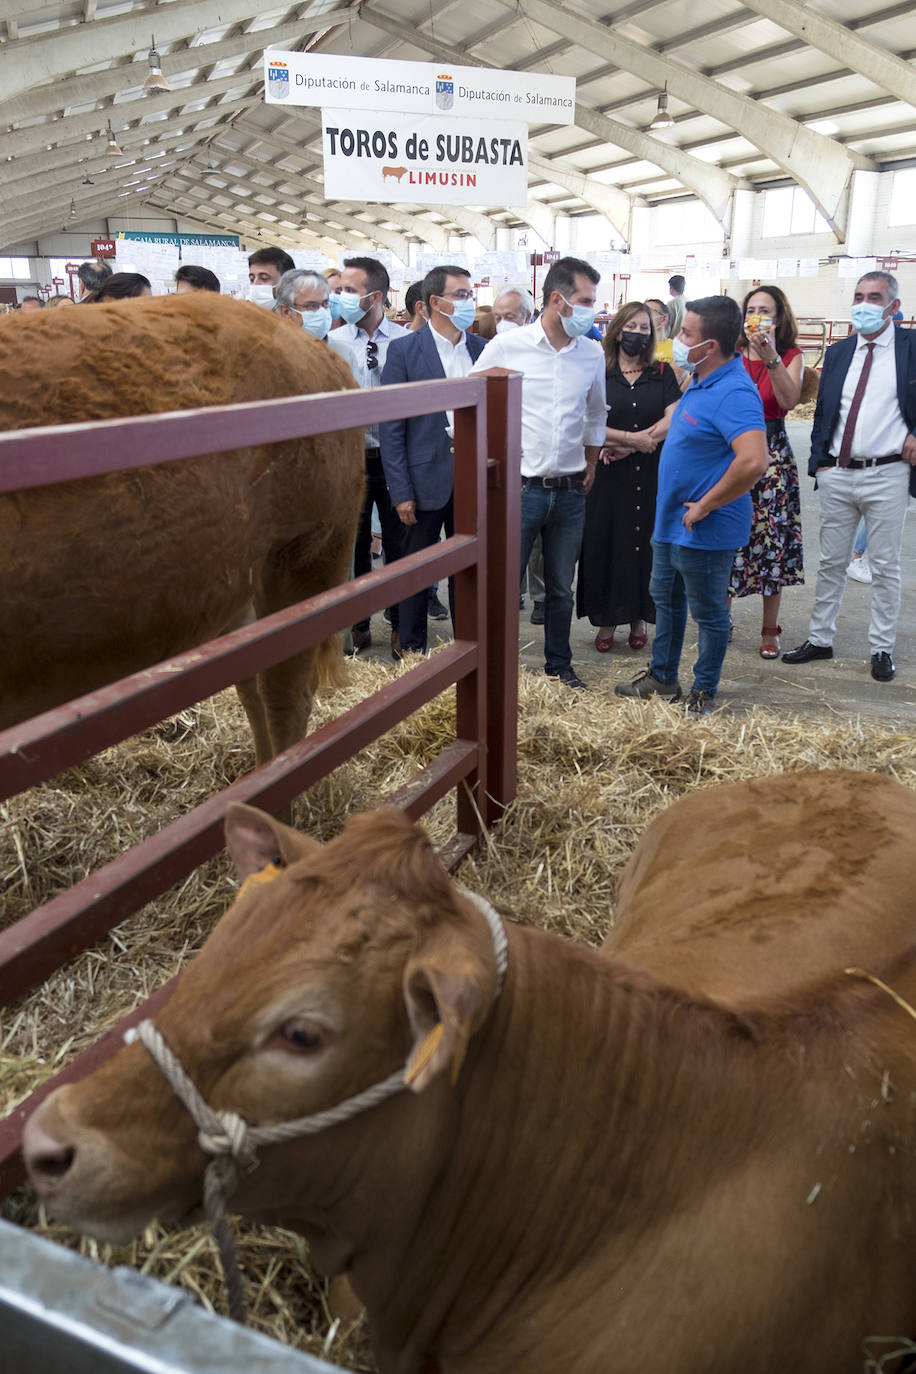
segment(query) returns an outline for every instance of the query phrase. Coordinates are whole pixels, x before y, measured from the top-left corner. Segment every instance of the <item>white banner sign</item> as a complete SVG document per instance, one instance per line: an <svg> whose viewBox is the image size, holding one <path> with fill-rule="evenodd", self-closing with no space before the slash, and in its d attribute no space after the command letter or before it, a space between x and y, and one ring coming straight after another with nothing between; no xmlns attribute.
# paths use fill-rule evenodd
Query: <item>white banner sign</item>
<svg viewBox="0 0 916 1374"><path fill-rule="evenodd" d="M526 125L429 117L328 109L322 111L324 158L324 194L330 199L373 202L451 203L465 205L525 206L527 199L527 129Z"/></svg>
<svg viewBox="0 0 916 1374"><path fill-rule="evenodd" d="M572 124L575 117L575 78L555 75L427 63L269 50L265 52L265 98L268 103L393 112L438 113L460 118Z"/></svg>

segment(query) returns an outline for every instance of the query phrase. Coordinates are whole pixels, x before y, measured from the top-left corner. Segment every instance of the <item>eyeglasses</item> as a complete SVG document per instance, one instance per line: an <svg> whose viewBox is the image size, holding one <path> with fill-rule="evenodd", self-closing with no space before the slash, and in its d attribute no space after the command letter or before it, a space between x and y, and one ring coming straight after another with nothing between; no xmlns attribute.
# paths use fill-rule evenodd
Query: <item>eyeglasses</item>
<svg viewBox="0 0 916 1374"><path fill-rule="evenodd" d="M476 294L473 290L459 290L449 293L443 293L443 298L452 300L461 301L469 300L472 301L476 300Z"/></svg>
<svg viewBox="0 0 916 1374"><path fill-rule="evenodd" d="M368 370L372 371L378 368L378 345L376 341L372 340L368 340L366 346L366 365Z"/></svg>

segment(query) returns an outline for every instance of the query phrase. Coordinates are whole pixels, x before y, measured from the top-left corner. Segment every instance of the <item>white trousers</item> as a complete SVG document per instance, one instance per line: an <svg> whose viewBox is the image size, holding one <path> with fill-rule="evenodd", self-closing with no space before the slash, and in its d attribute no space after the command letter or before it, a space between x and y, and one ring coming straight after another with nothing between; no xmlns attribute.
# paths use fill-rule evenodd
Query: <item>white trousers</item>
<svg viewBox="0 0 916 1374"><path fill-rule="evenodd" d="M820 516L820 555L815 599L807 638L815 645L832 647L836 630L836 621L847 582L846 574L860 517L864 517L867 534L867 555L872 574L872 591L869 643L871 653L893 652L901 599L901 548L909 491L910 466L902 460L879 467L859 469L833 467L818 473Z"/></svg>

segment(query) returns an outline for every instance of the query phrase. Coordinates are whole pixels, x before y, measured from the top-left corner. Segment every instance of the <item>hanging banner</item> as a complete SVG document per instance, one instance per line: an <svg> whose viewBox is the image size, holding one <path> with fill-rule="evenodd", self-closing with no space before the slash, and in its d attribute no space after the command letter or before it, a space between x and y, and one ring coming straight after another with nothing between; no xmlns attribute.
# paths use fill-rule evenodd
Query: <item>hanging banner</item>
<svg viewBox="0 0 916 1374"><path fill-rule="evenodd" d="M475 205L524 206L527 202L527 125L499 123L360 111L322 110L324 157L324 193L328 199L388 203L401 202Z"/></svg>
<svg viewBox="0 0 916 1374"><path fill-rule="evenodd" d="M357 110L446 114L452 118L573 124L575 117L575 78L548 74L404 61L279 51L272 49L265 52L265 100L271 103Z"/></svg>

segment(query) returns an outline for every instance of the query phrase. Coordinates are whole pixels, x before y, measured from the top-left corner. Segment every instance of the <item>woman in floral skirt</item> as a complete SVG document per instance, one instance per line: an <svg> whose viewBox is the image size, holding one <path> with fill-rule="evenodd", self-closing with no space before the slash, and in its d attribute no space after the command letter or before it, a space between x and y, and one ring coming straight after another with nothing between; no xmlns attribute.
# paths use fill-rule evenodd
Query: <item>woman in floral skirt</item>
<svg viewBox="0 0 916 1374"><path fill-rule="evenodd" d="M780 650L779 608L783 587L803 584L802 534L798 473L783 417L799 403L805 358L797 346L797 325L791 308L781 288L767 285L747 294L743 306L745 325L739 344L745 367L757 386L763 402L770 459L767 471L752 490L753 514L749 543L736 554L729 587L729 598L762 594L763 610L760 657L777 660Z"/></svg>

